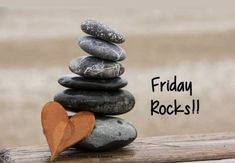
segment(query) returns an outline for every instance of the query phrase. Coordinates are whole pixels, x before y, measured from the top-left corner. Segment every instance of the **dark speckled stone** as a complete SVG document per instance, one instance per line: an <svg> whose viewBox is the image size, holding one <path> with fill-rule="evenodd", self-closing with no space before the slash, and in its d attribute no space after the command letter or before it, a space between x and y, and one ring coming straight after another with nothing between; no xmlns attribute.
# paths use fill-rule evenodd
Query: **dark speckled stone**
<svg viewBox="0 0 235 163"><path fill-rule="evenodd" d="M79 149L83 149L93 151L104 151L117 149L125 146L129 144L135 140L137 136L137 132L134 126L120 118L108 117L96 117L96 125L90 136L83 141L75 145L75 147Z"/></svg>
<svg viewBox="0 0 235 163"><path fill-rule="evenodd" d="M82 37L79 41L79 44L82 49L88 53L97 57L104 59L115 61L120 61L125 59L126 57L126 52L120 47L116 45L100 39L94 37L88 36L84 36L86 37Z"/></svg>
<svg viewBox="0 0 235 163"><path fill-rule="evenodd" d="M104 79L109 78L114 78L119 76L124 73L124 68L121 64L117 62L100 59L96 57L92 56L87 56L89 57L84 57L76 58L71 61L69 66L70 70L76 74L80 75L84 77L93 78L100 78Z"/></svg>
<svg viewBox="0 0 235 163"><path fill-rule="evenodd" d="M81 27L82 31L88 34L107 41L109 42L118 43L123 43L125 40L124 36L113 28L101 22L94 20L86 20L81 23Z"/></svg>
<svg viewBox="0 0 235 163"><path fill-rule="evenodd" d="M66 75L59 78L58 83L63 86L68 88L77 89L83 89L102 90L110 90L119 89L126 86L128 82L125 79L118 77L110 79L94 79L86 78L73 74L69 74L71 75Z"/></svg>
<svg viewBox="0 0 235 163"><path fill-rule="evenodd" d="M75 112L84 111L88 111L101 115L114 115L123 114L129 111L133 108L135 104L135 100L133 95L129 92L126 90L113 90L109 91L101 90L97 91L93 90L81 90L67 89L62 92L55 95L54 100L58 102L62 105L63 105L66 110Z"/></svg>

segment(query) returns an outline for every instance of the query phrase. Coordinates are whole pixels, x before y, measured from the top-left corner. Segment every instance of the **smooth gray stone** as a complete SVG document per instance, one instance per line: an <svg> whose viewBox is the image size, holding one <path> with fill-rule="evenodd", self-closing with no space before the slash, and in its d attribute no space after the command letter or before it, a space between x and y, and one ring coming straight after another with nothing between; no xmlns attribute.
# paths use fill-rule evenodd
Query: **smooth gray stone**
<svg viewBox="0 0 235 163"><path fill-rule="evenodd" d="M126 57L126 52L120 47L114 44L97 38L90 36L84 36L86 37L82 37L79 41L79 45L83 50L92 55L100 58L115 61L121 61L125 59Z"/></svg>
<svg viewBox="0 0 235 163"><path fill-rule="evenodd" d="M96 124L90 136L81 142L75 145L75 147L79 149L83 149L93 151L104 151L117 149L125 146L129 144L135 140L137 136L137 131L133 125L123 120L123 119L111 117L96 117Z"/></svg>
<svg viewBox="0 0 235 163"><path fill-rule="evenodd" d="M123 43L125 40L124 36L115 29L101 22L94 20L86 20L81 23L81 27L82 31L88 34L107 41L109 42L118 43Z"/></svg>
<svg viewBox="0 0 235 163"><path fill-rule="evenodd" d="M129 83L125 79L118 77L110 79L96 79L86 78L73 74L69 74L71 75L66 75L59 78L58 83L63 86L68 88L77 89L82 89L101 90L108 90L119 89L126 86Z"/></svg>
<svg viewBox="0 0 235 163"><path fill-rule="evenodd" d="M118 89L120 90L108 90L110 91L101 90L97 91L93 90L81 90L67 89L55 95L54 100L61 104L66 110L74 112L85 111L89 111L94 113L98 115L114 115L123 114L129 111L133 108L135 104L135 100L133 95L129 92L126 90Z"/></svg>
<svg viewBox="0 0 235 163"><path fill-rule="evenodd" d="M93 56L89 56L87 57L86 56L82 57L76 58L71 61L69 66L70 70L76 74L80 75L84 77L93 78L100 78L104 79L109 78L114 78L119 76L124 73L124 68L120 63L112 61L104 60Z"/></svg>

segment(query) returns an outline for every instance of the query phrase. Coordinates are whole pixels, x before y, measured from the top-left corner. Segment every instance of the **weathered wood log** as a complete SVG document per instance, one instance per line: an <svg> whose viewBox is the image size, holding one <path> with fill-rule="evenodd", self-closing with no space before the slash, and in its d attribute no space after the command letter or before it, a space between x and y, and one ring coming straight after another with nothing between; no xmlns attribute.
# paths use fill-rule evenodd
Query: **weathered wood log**
<svg viewBox="0 0 235 163"><path fill-rule="evenodd" d="M202 161L211 162L208 160L221 160L218 162L223 162L223 160L235 162L235 133L218 133L216 134L185 135L183 136L163 136L155 137L139 138L134 142L128 146L124 148L118 150L106 152L89 152L70 149L62 153L55 161L66 162L88 162L86 163L95 162L179 162ZM0 151L0 162L6 163L17 162L48 162L50 154L47 144L43 146L21 147L14 148L4 149Z"/></svg>

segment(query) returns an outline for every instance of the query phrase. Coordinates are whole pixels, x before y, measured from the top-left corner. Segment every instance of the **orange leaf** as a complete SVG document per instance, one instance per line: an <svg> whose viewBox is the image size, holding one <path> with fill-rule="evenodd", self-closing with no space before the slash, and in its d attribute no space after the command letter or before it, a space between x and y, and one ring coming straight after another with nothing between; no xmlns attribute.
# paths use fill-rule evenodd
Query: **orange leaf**
<svg viewBox="0 0 235 163"><path fill-rule="evenodd" d="M43 108L42 112L41 113L41 119L43 130L45 135L52 155L51 156L51 161L53 160L62 152L73 145L83 140L90 135L95 125L95 117L93 113L85 111L76 113L76 114L69 119L69 118L66 112L63 107L63 106L56 102L52 101L46 104Z"/></svg>

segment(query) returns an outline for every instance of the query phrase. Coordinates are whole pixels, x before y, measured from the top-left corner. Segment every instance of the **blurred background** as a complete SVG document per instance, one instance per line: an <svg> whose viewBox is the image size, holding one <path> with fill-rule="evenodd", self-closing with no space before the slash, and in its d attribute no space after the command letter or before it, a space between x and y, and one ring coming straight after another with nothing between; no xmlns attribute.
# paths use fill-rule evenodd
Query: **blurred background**
<svg viewBox="0 0 235 163"><path fill-rule="evenodd" d="M69 73L68 66L71 59L85 54L77 44L77 39L85 35L80 29L81 21L90 18L102 21L116 28L126 36L126 42L121 45L127 52L127 59L121 63L127 68L124 76L130 82L126 88L135 95L136 101L135 108L130 112L121 116L135 125L138 130L139 137L179 134L204 133L231 131L235 131L234 117L235 113L235 27L235 0L180 0L176 1L164 0L150 0L140 1L132 0L128 1L124 0L113 1L107 0L96 1L74 0L60 1L56 0L44 1L20 0L0 0L0 148L27 145L38 145L46 142L41 130L40 112L44 104L52 99L57 92L65 89L57 83L57 79L62 75ZM160 116L150 114L150 99L158 100L165 104L171 103L175 97L180 104L190 104L192 98L200 99L200 114L196 115ZM172 79L175 74L181 82L189 80L193 82L193 97L189 97L188 93L160 92L151 93L151 77L160 76L163 80Z"/></svg>

